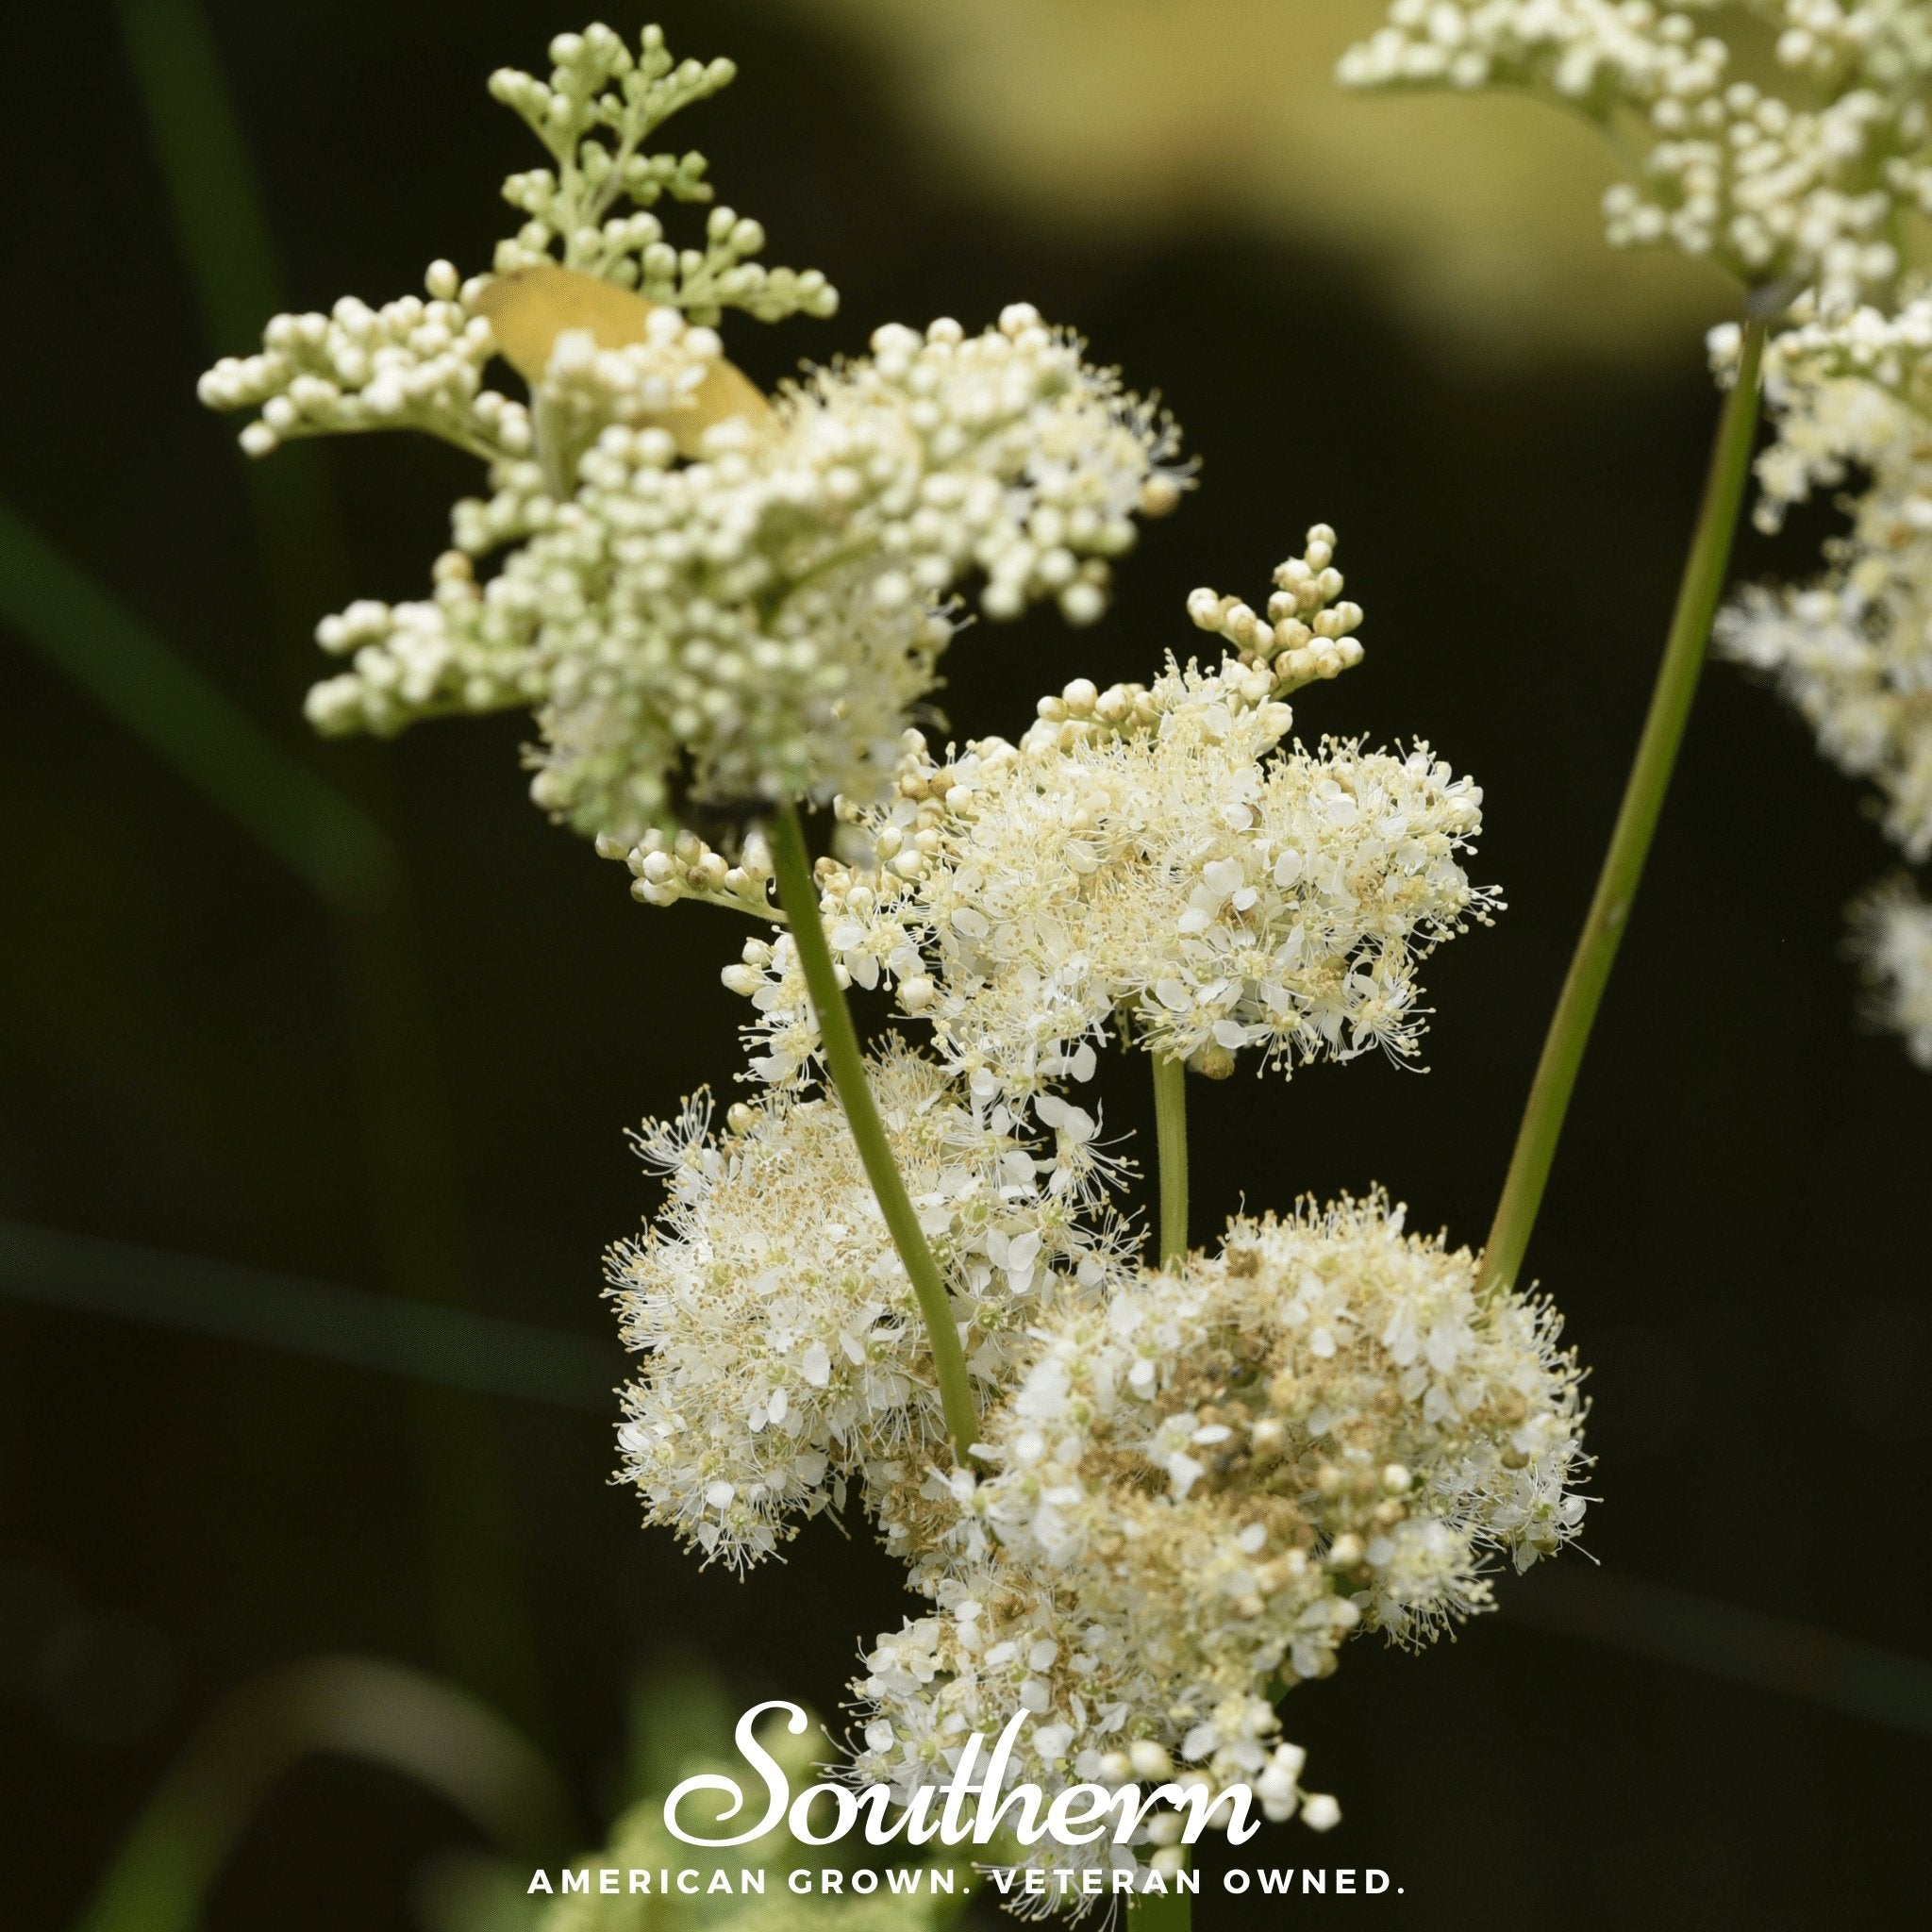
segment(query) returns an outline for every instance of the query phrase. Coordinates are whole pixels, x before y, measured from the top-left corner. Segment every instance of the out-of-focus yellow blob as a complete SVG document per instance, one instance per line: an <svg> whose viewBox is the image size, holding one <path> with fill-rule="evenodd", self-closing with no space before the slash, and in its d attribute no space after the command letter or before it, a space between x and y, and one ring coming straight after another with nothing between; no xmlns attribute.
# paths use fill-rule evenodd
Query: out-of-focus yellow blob
<svg viewBox="0 0 1932 1932"><path fill-rule="evenodd" d="M600 348L618 348L645 340L648 320L658 304L607 280L551 263L535 265L494 276L476 296L474 308L490 320L499 353L533 386L542 378L558 338L570 330L588 331ZM761 430L771 426L773 415L769 400L736 365L720 358L688 407L655 419L674 435L680 455L695 456L705 429L729 418L743 418Z"/></svg>
<svg viewBox="0 0 1932 1932"><path fill-rule="evenodd" d="M1507 92L1358 94L1334 81L1337 58L1385 21L1390 0L779 0L814 32L857 42L910 137L941 157L945 179L973 185L1085 246L1116 235L1137 249L1168 235L1277 238L1330 259L1326 275L1354 277L1414 318L1422 342L1450 359L1511 364L1531 358L1684 361L1702 328L1735 314L1739 292L1716 268L1669 250L1614 252L1605 243L1599 196L1619 172L1610 144L1579 116ZM1300 294L1321 300L1320 278Z"/></svg>

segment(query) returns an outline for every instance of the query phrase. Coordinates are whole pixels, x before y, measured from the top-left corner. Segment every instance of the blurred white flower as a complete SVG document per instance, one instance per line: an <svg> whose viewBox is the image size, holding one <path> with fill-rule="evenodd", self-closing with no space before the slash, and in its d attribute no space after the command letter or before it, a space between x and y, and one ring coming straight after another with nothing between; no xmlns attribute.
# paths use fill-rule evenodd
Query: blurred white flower
<svg viewBox="0 0 1932 1932"><path fill-rule="evenodd" d="M1050 596L1077 623L1104 609L1109 559L1132 544L1136 510L1170 507L1177 488L1161 471L1171 433L1080 356L1079 345L1022 305L1006 310L1000 327L970 339L953 323L877 331L872 355L781 394L769 429L733 418L706 431L701 460L681 464L668 428L607 426L581 460L575 496L555 501L535 462L498 465L494 500L460 506L433 603L356 606L321 627L321 641L355 666L311 693L309 715L324 728L393 730L424 715L531 705L543 736L532 793L544 808L586 833L630 845L694 806L766 807L797 798L872 797L891 774L909 708L929 690L953 625L938 601L968 572L985 570L981 608L1001 617ZM479 583L475 565L490 549L519 540L493 578Z"/></svg>
<svg viewBox="0 0 1932 1932"><path fill-rule="evenodd" d="M1893 237L1900 213L1932 211L1932 164L1922 89L1932 73L1932 19L1916 0L1749 0L1745 8L1775 32L1775 62L1790 77L1792 100L1735 75L1730 42L1701 27L1702 0L1676 10L1646 0L1393 0L1386 25L1345 56L1339 72L1345 84L1370 88L1524 88L1579 110L1635 149L1631 180L1609 189L1603 201L1608 240L1616 246L1670 246L1715 261L1751 285L1814 285L1835 305L1892 282L1902 266Z"/></svg>
<svg viewBox="0 0 1932 1932"><path fill-rule="evenodd" d="M1770 677L1816 731L1821 751L1849 775L1873 781L1881 796L1885 832L1916 862L1932 854L1932 423L1923 411L1932 401L1932 299L1920 294L1890 318L1866 308L1833 321L1807 320L1768 345L1764 386L1778 438L1758 459L1760 525L1775 528L1787 507L1859 471L1864 488L1847 501L1851 531L1826 543L1826 571L1805 585L1747 589L1720 615L1715 635L1721 652Z"/></svg>
<svg viewBox="0 0 1932 1932"><path fill-rule="evenodd" d="M1914 1063L1932 1072L1932 908L1904 882L1893 882L1872 891L1853 908L1853 939L1870 988L1870 1011L1878 1024L1901 1036Z"/></svg>

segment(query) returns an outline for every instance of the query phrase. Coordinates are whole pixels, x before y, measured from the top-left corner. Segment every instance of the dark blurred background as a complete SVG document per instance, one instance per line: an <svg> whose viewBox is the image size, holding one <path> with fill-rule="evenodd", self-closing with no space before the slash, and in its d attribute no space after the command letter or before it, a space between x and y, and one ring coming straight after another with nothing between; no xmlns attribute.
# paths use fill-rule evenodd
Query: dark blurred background
<svg viewBox="0 0 1932 1932"><path fill-rule="evenodd" d="M0 472L20 625L4 642L6 994L0 1008L0 1924L69 1927L156 1780L225 1693L311 1654L360 1652L466 1679L552 1754L593 1843L616 1788L631 1674L673 1651L722 1672L733 1704L784 1693L834 1711L859 1642L908 1607L860 1524L821 1524L748 1582L696 1568L609 1486L612 1345L598 1256L652 1206L623 1130L735 1069L731 914L633 906L625 878L528 806L513 719L420 729L391 746L309 743L298 718L313 619L350 595L417 596L470 465L415 439L298 446L250 474L192 385L259 287L300 308L415 290L432 256L480 268L506 222L495 182L535 151L482 83L579 20L526 0L132 1L14 9L7 24L8 415ZM1925 1207L1932 1085L1857 1019L1840 909L1888 858L1855 797L1772 698L1719 666L1706 687L1530 1257L1591 1366L1599 1468L1587 1553L1501 1589L1503 1610L1419 1659L1361 1645L1286 1719L1346 1815L1328 1841L1274 1829L1246 1862L1381 1865L1404 1890L1365 1911L1438 1927L1805 1926L1911 1922L1932 1694L1917 1476L1928 1432ZM1431 313L1381 201L1298 228L1292 182L1261 211L1218 191L1195 131L1185 198L1144 211L1039 165L975 166L968 120L941 116L887 5L659 0L674 50L739 60L738 85L675 126L784 261L824 267L844 295L833 323L727 326L731 353L764 381L894 319L982 322L1028 298L1173 407L1202 462L1199 491L1123 566L1117 608L1078 636L1043 615L961 639L943 702L958 731L1012 730L1068 676L1138 677L1192 640L1182 601L1197 583L1255 596L1313 520L1336 525L1368 661L1298 705L1301 730L1428 739L1487 789L1482 874L1504 882L1510 911L1434 961L1426 1075L1374 1062L1193 1090L1198 1239L1233 1208L1385 1183L1422 1226L1481 1240L1550 1006L1600 858L1668 614L1715 408L1697 334L1724 291L1624 263L1661 293L1616 341L1591 337L1591 288L1515 289L1526 218L1484 195L1528 124L1453 103L1500 158L1456 209L1497 301ZM319 1757L277 1786L211 1893L208 1932L411 1927L423 1874L472 1827L397 1775ZM402 891L342 917L199 791L136 712L179 696L160 672L122 677L113 716L58 638L111 640L142 625L300 767L326 778L402 855ZM1119 35L1147 35L1150 99L1200 14L1236 88L1271 87L1272 23L1245 54L1238 8L1049 6L1070 100ZM377 1347L493 1396L350 1361L358 1307L307 1282L442 1305ZM199 112L156 138L155 101L195 102L211 48L246 146ZM1740 545L1740 572L1800 571L1827 520ZM1150 1119L1138 1064L1108 1069L1110 1125ZM1583 258L1596 219L1584 185L1553 215ZM998 44L961 81L992 88L1027 47ZM444 1324L453 1304L567 1341ZM1277 77L1284 110L1327 85L1313 66ZM1374 136L1399 179L1406 123ZM248 240L257 196L276 258Z"/></svg>

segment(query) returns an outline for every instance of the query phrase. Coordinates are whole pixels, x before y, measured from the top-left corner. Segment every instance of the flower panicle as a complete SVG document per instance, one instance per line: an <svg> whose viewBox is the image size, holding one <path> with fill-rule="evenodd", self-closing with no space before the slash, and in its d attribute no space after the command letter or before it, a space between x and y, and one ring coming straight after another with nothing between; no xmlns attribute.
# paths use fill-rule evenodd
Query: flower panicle
<svg viewBox="0 0 1932 1932"><path fill-rule="evenodd" d="M1280 634L1298 618L1220 610L1216 627L1248 636L1249 649L1210 668L1172 662L1155 682L1100 689L1083 678L1045 700L1019 743L991 738L936 754L919 732L908 734L884 803L841 802L849 854L820 864L821 905L835 955L850 984L891 987L903 1012L930 1025L938 1056L985 1095L996 1091L1021 1105L1092 1075L1096 1047L1110 1036L1220 1077L1248 1050L1264 1068L1355 1058L1372 1048L1413 1059L1425 1016L1414 974L1437 946L1500 909L1494 890L1473 884L1462 867L1481 829L1481 792L1422 742L1391 752L1331 737L1311 749L1287 741L1293 712L1278 694L1309 647ZM816 1052L815 1031L797 962L783 943L751 939L724 983L755 1004L753 1072L769 1080L798 1078ZM1278 574L1289 606L1331 616L1336 669L1360 614L1323 580L1334 536L1318 525L1306 555Z"/></svg>
<svg viewBox="0 0 1932 1932"><path fill-rule="evenodd" d="M923 1555L914 1574L937 1609L877 1643L855 1690L866 1725L861 1772L904 1790L944 1777L945 1747L1000 1707L1034 1712L1024 1772L1049 1789L1186 1765L1210 1793L1248 1782L1269 1816L1332 1824L1334 1802L1301 1790L1302 1753L1281 1742L1274 1706L1287 1689L1334 1672L1341 1643L1364 1628L1413 1644L1490 1606L1492 1555L1524 1568L1575 1537L1583 1516L1580 1376L1547 1305L1518 1296L1478 1301L1476 1258L1406 1232L1403 1211L1381 1195L1231 1223L1218 1254L1120 1284L1104 1301L1061 1307L1043 1320L1005 1401L985 1418L980 1477L908 1479L882 1512Z"/></svg>
<svg viewBox="0 0 1932 1932"><path fill-rule="evenodd" d="M654 210L663 199L706 204L714 196L703 154L649 153L644 145L674 114L720 92L736 77L736 64L726 58L674 60L658 26L644 26L635 56L614 31L600 24L552 40L548 79L506 67L490 76L491 95L518 113L550 154L553 165L510 175L504 184L503 198L526 218L515 237L497 245L492 267L502 275L553 260L682 310L695 322L715 324L727 307L770 323L801 312L824 318L837 312L838 295L818 271L768 270L754 260L766 244L762 225L723 207L708 211L703 250L678 249L668 241Z"/></svg>
<svg viewBox="0 0 1932 1932"><path fill-rule="evenodd" d="M1136 516L1172 506L1171 429L1125 408L1115 378L1082 362L1078 344L1019 304L974 338L951 322L875 333L873 353L780 396L768 425L734 413L701 432L696 460L684 460L665 398L703 388L669 369L632 411L614 400L577 464L575 492L561 499L535 458L495 465L492 496L459 503L431 599L391 606L365 599L321 625L318 639L350 667L311 692L308 714L321 729L391 732L420 718L530 706L544 741L532 755L538 803L579 830L629 850L710 807L770 808L789 798L874 797L888 780L909 709L929 689L955 625L943 600L979 570L981 609L998 618L1050 598L1076 624L1104 609L1114 558L1134 542ZM661 334L661 354L712 367L716 338L679 324ZM557 354L589 384L611 352L577 362L566 336ZM487 579L478 566L505 552Z"/></svg>
<svg viewBox="0 0 1932 1932"><path fill-rule="evenodd" d="M357 601L318 625L318 642L345 665L310 692L308 715L321 731L391 733L430 716L529 708L541 741L529 753L535 801L583 835L652 856L646 835L884 789L911 710L934 686L962 591L996 620L1049 600L1076 625L1100 617L1140 518L1171 510L1189 482L1172 420L1024 303L974 335L951 319L874 330L869 353L817 371L769 398L726 358L715 325L726 308L768 321L837 308L823 275L760 267L763 229L726 207L708 210L704 249L673 247L655 210L661 200L707 200L702 159L647 151L665 119L729 82L730 62L675 62L654 27L633 52L607 27L554 41L548 80L505 69L491 83L544 141L554 165L511 177L505 194L527 219L484 277L432 263L423 296L272 319L258 355L222 358L200 383L211 408L257 411L241 438L258 457L299 436L408 427L441 436L487 463L486 491L458 503L427 598ZM530 386L521 401L489 379L499 358Z"/></svg>

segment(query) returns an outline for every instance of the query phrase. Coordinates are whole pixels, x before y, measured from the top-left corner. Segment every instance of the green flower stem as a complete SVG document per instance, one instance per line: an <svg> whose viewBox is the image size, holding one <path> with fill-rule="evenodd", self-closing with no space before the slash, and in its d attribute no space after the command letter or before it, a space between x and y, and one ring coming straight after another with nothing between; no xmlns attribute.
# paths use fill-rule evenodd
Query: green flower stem
<svg viewBox="0 0 1932 1932"><path fill-rule="evenodd" d="M857 1032L841 986L820 916L819 897L796 807L786 806L772 824L772 845L779 901L787 914L821 1033L826 1068L897 1251L914 1289L929 1338L948 1432L962 1463L977 1437L977 1415L951 1299L897 1168L867 1076Z"/></svg>
<svg viewBox="0 0 1932 1932"><path fill-rule="evenodd" d="M1635 897L1685 729L1726 572L1754 446L1766 323L1754 313L1744 323L1739 369L1720 419L1705 492L1661 664L1602 872L1546 1037L1486 1249L1479 1293L1505 1292L1517 1278L1540 1207L1584 1053Z"/></svg>
<svg viewBox="0 0 1932 1932"><path fill-rule="evenodd" d="M1133 1932L1191 1932L1192 1895L1176 1890L1168 1893L1134 1894L1129 1897L1128 1921Z"/></svg>
<svg viewBox="0 0 1932 1932"><path fill-rule="evenodd" d="M1159 1207L1159 1259L1163 1266L1186 1255L1189 1248L1189 1185L1185 1061L1157 1054L1152 1055L1155 1094Z"/></svg>

